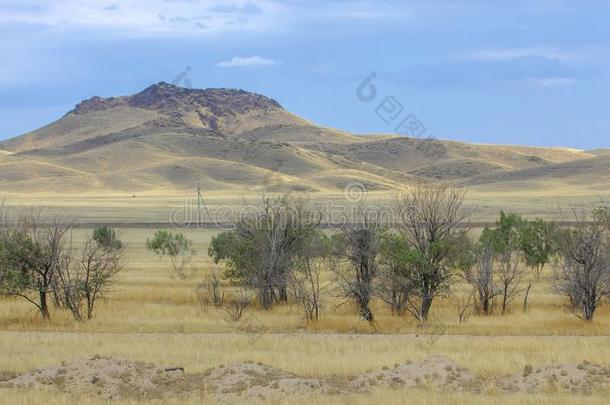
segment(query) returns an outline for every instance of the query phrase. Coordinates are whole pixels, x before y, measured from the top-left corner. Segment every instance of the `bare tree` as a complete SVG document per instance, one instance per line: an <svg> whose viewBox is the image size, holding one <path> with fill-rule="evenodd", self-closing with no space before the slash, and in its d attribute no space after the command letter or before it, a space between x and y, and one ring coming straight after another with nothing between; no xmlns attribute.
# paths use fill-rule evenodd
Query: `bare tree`
<svg viewBox="0 0 610 405"><path fill-rule="evenodd" d="M57 272L56 276L53 281L54 285L53 293L56 307L63 307L69 310L72 314L75 320L82 321L82 306L83 302L82 281L82 275L79 266L75 265L71 255L65 255L62 259L62 264Z"/></svg>
<svg viewBox="0 0 610 405"><path fill-rule="evenodd" d="M556 292L567 299L571 308L578 317L587 321L591 321L597 308L604 297L610 296L610 242L607 228L602 216L596 215L593 221L587 222L586 217L573 210L572 214L577 224L572 228L562 229L559 246L559 263L555 269L553 280L553 287Z"/></svg>
<svg viewBox="0 0 610 405"><path fill-rule="evenodd" d="M407 308L419 321L426 322L434 299L438 296L447 292L459 265L456 259L460 254L460 246L467 234L466 223L469 214L463 207L465 189L429 184L419 184L408 190L399 194L396 201L396 227L404 236L409 246L412 269L409 274L413 288Z"/></svg>
<svg viewBox="0 0 610 405"><path fill-rule="evenodd" d="M522 235L526 223L519 214L501 212L498 220L494 229L485 228L482 233L480 239L480 243L484 249L490 249L494 252L494 256L497 278L497 283L501 300L501 313L505 314L509 305L516 296L522 290L522 282L526 274L525 264L523 266L523 254L521 250L522 242Z"/></svg>
<svg viewBox="0 0 610 405"><path fill-rule="evenodd" d="M342 234L344 241L344 248L341 253L346 262L346 266L336 266L335 271L340 291L340 297L354 301L358 307L361 318L370 322L374 321L374 316L369 306L370 302L374 295L374 281L378 271L379 238L380 232L379 225L363 213L361 222L343 227Z"/></svg>
<svg viewBox="0 0 610 405"><path fill-rule="evenodd" d="M460 323L464 323L468 321L473 312L475 308L475 292L471 290L467 292L454 292L450 295L452 303L456 310L457 315Z"/></svg>
<svg viewBox="0 0 610 405"><path fill-rule="evenodd" d="M333 269L336 265L336 257L333 253L332 240L322 233L316 232L311 237L306 238L295 261L295 270L292 276L292 284L296 302L301 308L306 318L307 322L317 321L321 318L322 304L322 295L327 286L323 285L321 279L322 272L326 269Z"/></svg>
<svg viewBox="0 0 610 405"><path fill-rule="evenodd" d="M240 287L237 292L235 296L225 304L219 307L219 309L226 319L233 322L237 322L241 320L244 315L247 311L252 301L252 298L250 293L246 288Z"/></svg>
<svg viewBox="0 0 610 405"><path fill-rule="evenodd" d="M508 306L517 295L522 291L521 284L525 275L525 267L521 265L522 261L520 255L514 251L509 251L500 255L498 262L498 283L502 300L501 305L501 313L505 315Z"/></svg>
<svg viewBox="0 0 610 405"><path fill-rule="evenodd" d="M216 307L221 307L224 302L225 294L222 288L220 277L220 273L217 268L215 263L210 266L212 270L210 275L203 281L196 286L194 290L196 296L201 309L206 310L208 305L212 304Z"/></svg>
<svg viewBox="0 0 610 405"><path fill-rule="evenodd" d="M467 269L464 274L464 278L472 287L476 293L477 298L476 309L481 313L488 315L492 313L496 296L501 293L495 279L496 273L496 268L494 258L494 253L489 246L479 245L476 255L475 265Z"/></svg>
<svg viewBox="0 0 610 405"><path fill-rule="evenodd" d="M57 284L59 288L59 296L63 305L72 312L75 319L80 321L83 317L82 310L84 305L87 319L92 319L96 302L109 292L119 273L124 267L123 258L123 246L117 244L113 246L102 245L92 237L85 241L81 252L72 256L66 255L63 259L64 264L59 267L57 274Z"/></svg>
<svg viewBox="0 0 610 405"><path fill-rule="evenodd" d="M87 318L91 319L93 316L96 301L105 297L110 290L119 272L123 270L124 266L123 255L124 251L122 245L113 248L101 245L94 239L89 239L85 244L81 256L77 263L80 267L83 275L82 286L82 291L85 299L87 310Z"/></svg>

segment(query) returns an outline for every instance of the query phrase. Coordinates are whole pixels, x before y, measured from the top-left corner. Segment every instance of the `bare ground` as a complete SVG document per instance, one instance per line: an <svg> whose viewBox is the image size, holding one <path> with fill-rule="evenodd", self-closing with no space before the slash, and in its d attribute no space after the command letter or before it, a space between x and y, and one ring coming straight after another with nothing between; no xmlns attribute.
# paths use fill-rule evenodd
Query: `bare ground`
<svg viewBox="0 0 610 405"><path fill-rule="evenodd" d="M157 398L211 396L217 401L232 402L238 399L276 400L289 397L319 394L365 393L376 387L389 388L428 387L444 391L457 391L478 393L493 392L515 393L520 392L535 393L553 391L561 391L579 394L586 394L610 387L610 367L588 363L555 365L538 368L528 365L519 373L500 377L480 378L443 355L435 355L418 362L409 361L348 378L342 377L307 378L259 363L237 363L226 366L215 367L201 373L187 373L180 367L164 367L154 364L107 357L96 356L90 359L64 363L58 366L31 370L21 374L4 371L0 373L0 387L30 389L49 388L72 394L97 396L103 399L153 399Z"/></svg>

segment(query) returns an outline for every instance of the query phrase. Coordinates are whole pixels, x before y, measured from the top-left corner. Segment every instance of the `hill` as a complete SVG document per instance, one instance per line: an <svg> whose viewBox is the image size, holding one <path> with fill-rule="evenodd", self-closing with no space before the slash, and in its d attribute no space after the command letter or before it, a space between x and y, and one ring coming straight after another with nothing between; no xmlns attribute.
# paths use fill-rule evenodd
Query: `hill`
<svg viewBox="0 0 610 405"><path fill-rule="evenodd" d="M93 97L79 103L61 119L34 131L0 143L0 187L7 191L48 190L60 192L103 191L181 190L200 182L206 189L234 191L247 190L259 191L286 188L307 191L339 190L352 181L359 181L372 190L388 190L419 181L447 181L482 188L535 187L549 180L593 188L609 187L610 155L607 150L583 151L565 148L541 148L499 145L477 145L458 142L387 135L357 135L316 125L287 111L276 101L262 95L234 89L187 89L160 82L134 95L107 98Z"/></svg>

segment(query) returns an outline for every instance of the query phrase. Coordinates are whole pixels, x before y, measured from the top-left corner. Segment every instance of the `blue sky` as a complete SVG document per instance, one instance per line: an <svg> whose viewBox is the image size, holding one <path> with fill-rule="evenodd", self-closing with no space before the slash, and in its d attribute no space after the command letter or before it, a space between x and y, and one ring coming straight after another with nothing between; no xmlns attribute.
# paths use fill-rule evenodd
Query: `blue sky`
<svg viewBox="0 0 610 405"><path fill-rule="evenodd" d="M265 94L278 100L285 108L314 122L358 133L389 132L394 130L375 113L377 105L390 95L425 125L427 136L475 142L577 147L584 149L610 146L610 1L383 1L259 0L237 1L190 0L0 0L0 139L16 136L59 118L81 100L95 95L107 96L131 94L159 81L172 82L183 70L193 87L234 87ZM365 103L357 97L357 87L373 72L377 99Z"/></svg>

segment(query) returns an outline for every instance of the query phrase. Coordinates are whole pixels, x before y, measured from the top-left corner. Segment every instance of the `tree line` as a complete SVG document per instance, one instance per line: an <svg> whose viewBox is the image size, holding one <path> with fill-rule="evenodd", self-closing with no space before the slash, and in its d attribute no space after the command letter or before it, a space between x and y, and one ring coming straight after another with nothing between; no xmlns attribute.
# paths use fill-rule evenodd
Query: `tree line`
<svg viewBox="0 0 610 405"><path fill-rule="evenodd" d="M395 315L408 313L421 322L427 322L432 306L439 298L457 295L456 283L466 284L471 294L456 301L458 307L470 305L481 314L506 313L517 297L524 296L523 307L525 311L532 279L538 279L549 263L553 262L550 287L565 300L569 308L582 319L591 320L596 309L610 293L610 208L600 205L590 214L571 210L572 224L568 226L541 219L527 220L516 214L502 212L494 227L485 228L477 239L468 227L471 211L464 203L465 189L427 184L421 184L396 195L392 224L376 222L375 213L363 206L356 220L333 233L321 231L320 221L304 201L286 195L261 197L259 212L241 217L233 230L220 233L212 238L208 254L216 263L224 265L223 277L234 285L255 295L261 308L266 309L291 299L301 307L308 321L318 321L323 311L323 296L330 296L355 304L362 319L375 321L370 302L376 298L387 304ZM218 298L220 285L216 274L215 288L208 290ZM322 283L323 272L331 273L332 283ZM458 308L461 320L467 317L465 308Z"/></svg>
<svg viewBox="0 0 610 405"><path fill-rule="evenodd" d="M217 234L211 240L208 255L221 270L215 269L194 291L201 305L212 303L238 320L255 298L262 309L267 310L280 303L293 302L300 307L307 321L315 322L322 317L328 297L353 303L362 319L372 322L376 319L371 304L373 300L383 301L395 315L409 314L421 323L427 322L434 304L441 297L451 298L461 321L467 320L471 310L486 316L495 312L505 314L518 298L523 298L523 310L526 310L532 280L539 279L547 267L551 267L549 286L579 318L591 321L596 310L610 295L610 208L600 203L588 212L575 210L559 213L562 221L528 220L517 214L501 212L495 226L485 228L476 238L468 226L472 210L465 203L465 189L441 185L419 184L396 195L391 222L381 221L375 210L364 206L357 210L356 218L336 231L324 231L321 226L322 216L303 199L287 195L262 195L257 210L241 216L234 229ZM0 203L0 294L25 299L38 309L43 318L50 318L49 304L68 310L79 320L93 318L95 303L108 294L125 264L124 246L111 227L99 227L81 244L72 244L74 222L57 217L43 219L39 214L20 215L8 220L8 212ZM161 230L145 242L149 251L168 258L175 278L186 279L189 260L195 252L192 242L182 234ZM232 300L226 299L221 278L233 285Z"/></svg>

